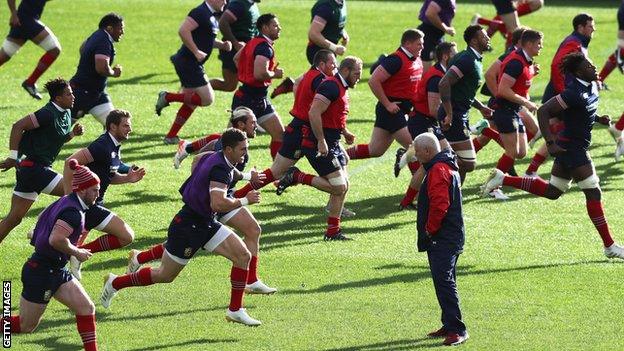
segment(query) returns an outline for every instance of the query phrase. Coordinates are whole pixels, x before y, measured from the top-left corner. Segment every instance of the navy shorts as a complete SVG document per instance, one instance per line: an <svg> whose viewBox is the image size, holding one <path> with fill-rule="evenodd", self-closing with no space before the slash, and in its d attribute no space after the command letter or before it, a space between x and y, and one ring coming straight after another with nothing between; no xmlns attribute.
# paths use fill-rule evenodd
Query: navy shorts
<svg viewBox="0 0 624 351"><path fill-rule="evenodd" d="M206 247L212 240L216 238L218 232L223 232L221 223L213 219L208 219L196 213L185 205L175 216L171 222L169 227L167 240L165 244L165 248L175 262L185 265L192 258L199 249L206 249Z"/></svg>
<svg viewBox="0 0 624 351"><path fill-rule="evenodd" d="M85 213L85 229L88 230L96 229L97 230L102 231L114 216L114 213L104 207L100 205L94 205L89 208Z"/></svg>
<svg viewBox="0 0 624 351"><path fill-rule="evenodd" d="M203 65L193 58L193 59L173 55L170 59L175 69L183 88L196 88L204 86L208 84Z"/></svg>
<svg viewBox="0 0 624 351"><path fill-rule="evenodd" d="M46 259L39 257L36 253L23 265L21 279L23 286L22 297L30 302L40 304L47 304L61 286L74 278L66 267L59 268L48 263Z"/></svg>
<svg viewBox="0 0 624 351"><path fill-rule="evenodd" d="M316 142L314 148L310 148L306 147L302 148L303 153L310 164L319 176L327 176L327 175L342 169L347 165L347 158L340 146L338 141L328 144L329 151L327 156L323 157L317 157L318 151L316 147Z"/></svg>
<svg viewBox="0 0 624 351"><path fill-rule="evenodd" d="M227 51L219 50L219 54L218 57L221 62L222 60L222 69L226 69L234 73L237 73L238 71L233 59L235 55L238 52L233 49L229 51Z"/></svg>
<svg viewBox="0 0 624 351"><path fill-rule="evenodd" d="M618 30L620 31L624 31L624 3L621 3L618 10L617 14L618 26Z"/></svg>
<svg viewBox="0 0 624 351"><path fill-rule="evenodd" d="M423 48L421 52L421 57L422 61L435 61L435 50L436 46L442 43L442 39L445 33L431 24L423 23L417 27L424 33L424 43Z"/></svg>
<svg viewBox="0 0 624 351"><path fill-rule="evenodd" d="M500 133L513 133L517 131L519 133L526 133L524 124L518 113L520 111L509 107L499 106L494 112L492 117L495 123L497 128Z"/></svg>
<svg viewBox="0 0 624 351"><path fill-rule="evenodd" d="M78 87L73 87L73 92L75 97L74 104L72 108L72 118L76 119L80 112L82 112L82 114L86 114L92 109L96 106L112 102L106 91L98 91L94 92L82 89Z"/></svg>
<svg viewBox="0 0 624 351"><path fill-rule="evenodd" d="M496 9L498 15L502 15L514 12L516 10L511 0L491 0L494 5Z"/></svg>
<svg viewBox="0 0 624 351"><path fill-rule="evenodd" d="M442 130L445 137L450 143L470 140L470 135L468 117L468 111L462 113L454 110L451 126L448 130ZM438 120L440 125L445 116L444 109L440 107L438 114Z"/></svg>
<svg viewBox="0 0 624 351"><path fill-rule="evenodd" d="M415 112L414 115L409 118L407 123L410 134L413 140L417 136L424 133L429 132L433 133L437 138L439 140L444 140L445 138L439 125L438 121L434 119L424 115L418 112Z"/></svg>
<svg viewBox="0 0 624 351"><path fill-rule="evenodd" d="M299 160L302 156L302 150L301 152L303 137L305 136L309 136L311 132L311 128L307 122L294 117L290 124L285 127L282 144L279 150L279 154L291 160Z"/></svg>
<svg viewBox="0 0 624 351"><path fill-rule="evenodd" d="M266 118L270 115L275 114L275 110L271 103L268 99L266 95L261 96L257 96L252 94L248 94L243 92L239 89L233 94L231 109L234 110L239 106L243 106L251 109L254 113L257 119L258 124L263 123Z"/></svg>
<svg viewBox="0 0 624 351"><path fill-rule="evenodd" d="M387 131L392 134L401 129L407 127L407 116L410 112L412 108L412 104L408 101L403 101L391 98L389 100L398 104L401 109L397 114L391 114L379 101L376 105L376 118L374 126L382 129Z"/></svg>
<svg viewBox="0 0 624 351"><path fill-rule="evenodd" d="M13 38L27 40L31 40L45 29L45 25L37 19L31 18L23 18L19 17L21 26L11 26L10 31L8 35L9 38Z"/></svg>
<svg viewBox="0 0 624 351"><path fill-rule="evenodd" d="M306 56L309 63L311 65L313 64L313 60L316 53L322 49L322 48L314 44L309 44L306 49Z"/></svg>
<svg viewBox="0 0 624 351"><path fill-rule="evenodd" d="M592 161L588 151L583 149L568 149L564 153L557 155L554 160L554 163L561 165L565 169L570 171L579 167L592 163Z"/></svg>
<svg viewBox="0 0 624 351"><path fill-rule="evenodd" d="M34 163L28 160L23 160L17 168L16 175L16 184L14 190L14 194L20 197L34 201L40 193L51 193L59 182L62 181L62 176L49 167L40 164Z"/></svg>

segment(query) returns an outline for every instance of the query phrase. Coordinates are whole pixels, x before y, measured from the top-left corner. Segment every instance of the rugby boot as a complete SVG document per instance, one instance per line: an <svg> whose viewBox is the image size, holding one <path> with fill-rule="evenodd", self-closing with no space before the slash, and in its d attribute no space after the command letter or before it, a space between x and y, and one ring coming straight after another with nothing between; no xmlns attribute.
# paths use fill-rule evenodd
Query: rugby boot
<svg viewBox="0 0 624 351"><path fill-rule="evenodd" d="M491 172L488 178L484 184L480 186L481 194L484 197L488 196L489 193L498 188L502 185L505 174L499 169L495 168Z"/></svg>
<svg viewBox="0 0 624 351"><path fill-rule="evenodd" d="M443 345L448 346L456 346L465 342L469 337L468 333L466 331L464 335L460 335L455 333L450 333L448 334L443 342Z"/></svg>
<svg viewBox="0 0 624 351"><path fill-rule="evenodd" d="M286 77L273 91L270 96L271 100L278 96L284 94L288 93L293 91L294 84L294 80L290 77Z"/></svg>
<svg viewBox="0 0 624 351"><path fill-rule="evenodd" d="M112 273L110 273L105 277L105 281L102 293L101 294L101 302L103 307L107 309L109 308L113 298L117 294L117 290L113 288L112 283L115 278L118 276Z"/></svg>
<svg viewBox="0 0 624 351"><path fill-rule="evenodd" d="M25 89L28 94L32 97L38 100L40 100L43 98L42 97L39 93L36 85L34 84L30 84L26 81L23 81L21 85L23 89Z"/></svg>
<svg viewBox="0 0 624 351"><path fill-rule="evenodd" d="M159 116L160 116L162 111L165 107L169 106L169 102L166 101L166 96L167 92L165 91L160 91L155 105L155 113Z"/></svg>
<svg viewBox="0 0 624 351"><path fill-rule="evenodd" d="M354 240L350 238L345 236L342 232L343 231L339 231L339 232L333 235L329 235L325 234L324 237L324 241L347 241Z"/></svg>
<svg viewBox="0 0 624 351"><path fill-rule="evenodd" d="M226 317L225 317L228 322L240 323L249 326L258 326L262 324L261 321L254 319L248 315L245 308L241 308L236 311L230 311L229 308L226 312Z"/></svg>
<svg viewBox="0 0 624 351"><path fill-rule="evenodd" d="M70 270L72 274L77 280L81 280L82 276L81 275L81 266L82 262L81 262L74 256L70 256L69 263Z"/></svg>
<svg viewBox="0 0 624 351"><path fill-rule="evenodd" d="M190 143L182 139L178 142L178 147L173 160L173 165L175 169L179 169L181 162L189 155L186 151L186 146Z"/></svg>
<svg viewBox="0 0 624 351"><path fill-rule="evenodd" d="M179 143L181 139L177 136L171 137L166 137L166 135L163 139L163 141L165 144L172 145L179 144Z"/></svg>
<svg viewBox="0 0 624 351"><path fill-rule="evenodd" d="M486 119L482 119L473 125L469 127L470 132L474 135L481 135L482 131L486 128L489 127L489 123Z"/></svg>
<svg viewBox="0 0 624 351"><path fill-rule="evenodd" d="M406 152L407 150L404 148L401 147L397 149L395 156L394 170L394 174L395 178L399 176L401 168L400 166L400 162L402 157Z"/></svg>
<svg viewBox="0 0 624 351"><path fill-rule="evenodd" d="M624 259L624 247L620 246L619 244L613 243L611 246L604 248L604 253L607 258L617 258Z"/></svg>
<svg viewBox="0 0 624 351"><path fill-rule="evenodd" d="M272 294L278 291L276 290L278 289L270 287L265 284L260 280L257 280L257 281L251 284L246 284L245 291L246 294Z"/></svg>
<svg viewBox="0 0 624 351"><path fill-rule="evenodd" d="M433 331L427 334L428 337L431 338L441 338L446 337L448 333L444 328L445 327L441 327L441 328L435 331Z"/></svg>
<svg viewBox="0 0 624 351"><path fill-rule="evenodd" d="M129 252L129 256L127 268L126 272L127 274L134 273L140 269L141 265L138 261L138 254L141 252L138 250L134 250L134 249Z"/></svg>
<svg viewBox="0 0 624 351"><path fill-rule="evenodd" d="M618 130L613 123L610 123L608 129L609 134L610 134L613 139L613 140L617 142L618 140L622 135L622 131Z"/></svg>
<svg viewBox="0 0 624 351"><path fill-rule="evenodd" d="M285 173L279 180L277 187L276 192L277 195L281 195L285 190L287 188L295 184L294 173L300 170L298 168L293 166L288 169Z"/></svg>
<svg viewBox="0 0 624 351"><path fill-rule="evenodd" d="M618 162L623 154L624 154L624 140L620 138L621 139L618 139L615 152L615 161Z"/></svg>

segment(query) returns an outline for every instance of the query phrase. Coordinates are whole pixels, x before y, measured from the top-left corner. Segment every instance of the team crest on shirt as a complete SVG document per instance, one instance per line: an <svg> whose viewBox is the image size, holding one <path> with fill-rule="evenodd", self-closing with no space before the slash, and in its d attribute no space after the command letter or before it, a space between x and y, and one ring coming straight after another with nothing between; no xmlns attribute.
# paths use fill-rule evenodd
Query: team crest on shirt
<svg viewBox="0 0 624 351"><path fill-rule="evenodd" d="M517 130L519 126L519 125L518 121L514 119L512 122L512 124L514 128L515 129Z"/></svg>
<svg viewBox="0 0 624 351"><path fill-rule="evenodd" d="M190 258L192 254L192 250L193 251L191 247L186 247L184 251L184 255L185 257L189 257Z"/></svg>
<svg viewBox="0 0 624 351"><path fill-rule="evenodd" d="M116 158L117 154L115 151L112 151L111 153L111 157L112 159Z"/></svg>
<svg viewBox="0 0 624 351"><path fill-rule="evenodd" d="M294 155L295 159L297 159L301 158L301 150L297 150L295 151L293 157Z"/></svg>
<svg viewBox="0 0 624 351"><path fill-rule="evenodd" d="M50 301L51 297L52 297L52 293L51 290L46 290L43 297L44 301Z"/></svg>

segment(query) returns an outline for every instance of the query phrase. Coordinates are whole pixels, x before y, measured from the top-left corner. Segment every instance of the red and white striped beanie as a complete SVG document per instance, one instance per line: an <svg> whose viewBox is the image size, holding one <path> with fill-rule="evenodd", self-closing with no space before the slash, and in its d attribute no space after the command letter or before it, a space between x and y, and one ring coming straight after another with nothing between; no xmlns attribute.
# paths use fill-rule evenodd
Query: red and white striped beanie
<svg viewBox="0 0 624 351"><path fill-rule="evenodd" d="M100 183L100 178L87 167L80 165L77 160L71 158L69 165L70 169L74 171L72 183L72 191L75 192L89 188Z"/></svg>

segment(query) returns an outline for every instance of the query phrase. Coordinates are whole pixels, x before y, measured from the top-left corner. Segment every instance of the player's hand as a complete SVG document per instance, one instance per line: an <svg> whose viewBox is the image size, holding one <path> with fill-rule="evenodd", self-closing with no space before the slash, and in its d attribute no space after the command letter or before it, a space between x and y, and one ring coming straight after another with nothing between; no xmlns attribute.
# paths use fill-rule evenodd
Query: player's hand
<svg viewBox="0 0 624 351"><path fill-rule="evenodd" d="M112 77L120 77L122 73L122 66L120 65L116 65L111 69L113 69L113 73Z"/></svg>
<svg viewBox="0 0 624 351"><path fill-rule="evenodd" d="M77 258L80 262L84 262L89 259L92 255L92 253L87 249L78 248L74 253L73 256Z"/></svg>
<svg viewBox="0 0 624 351"><path fill-rule="evenodd" d="M198 62L202 62L206 59L207 55L206 53L200 50L197 50L197 52L193 54Z"/></svg>
<svg viewBox="0 0 624 351"><path fill-rule="evenodd" d="M479 109L479 110L483 117L488 119L491 118L494 111L494 110L486 106L483 107Z"/></svg>
<svg viewBox="0 0 624 351"><path fill-rule="evenodd" d="M267 178L265 174L257 171L254 167L251 171L251 177L250 182L254 188L258 188L263 186Z"/></svg>
<svg viewBox="0 0 624 351"><path fill-rule="evenodd" d="M84 134L84 128L80 123L76 123L73 127L71 132L72 136L80 136Z"/></svg>
<svg viewBox="0 0 624 351"><path fill-rule="evenodd" d="M551 156L556 156L566 151L568 151L567 150L563 148L556 143L555 144L554 142L549 145L547 145L547 147L548 151Z"/></svg>
<svg viewBox="0 0 624 351"><path fill-rule="evenodd" d="M21 26L21 22L20 22L19 18L16 13L12 13L10 17L10 23L9 21L10 26L15 27Z"/></svg>
<svg viewBox="0 0 624 351"><path fill-rule="evenodd" d="M235 51L239 51L244 47L246 43L245 42L237 41L237 42L233 44L233 48Z"/></svg>
<svg viewBox="0 0 624 351"><path fill-rule="evenodd" d="M394 102L389 102L388 104L384 106L388 112L392 114L396 114L401 111L401 110L398 104Z"/></svg>
<svg viewBox="0 0 624 351"><path fill-rule="evenodd" d="M222 42L221 47L222 50L227 52L231 51L233 46L231 42L226 40Z"/></svg>
<svg viewBox="0 0 624 351"><path fill-rule="evenodd" d="M6 158L4 161L0 162L0 170L3 172L5 172L14 167L16 167L17 163L18 162L14 159L10 158Z"/></svg>
<svg viewBox="0 0 624 351"><path fill-rule="evenodd" d="M446 115L442 121L441 125L441 129L445 131L450 129L450 128L452 124L452 116L450 115Z"/></svg>
<svg viewBox="0 0 624 351"><path fill-rule="evenodd" d="M531 113L535 113L536 112L538 108L537 104L534 103L529 100L527 100L524 105Z"/></svg>
<svg viewBox="0 0 624 351"><path fill-rule="evenodd" d="M446 26L445 33L451 36L454 36L456 32L455 31L454 27L450 26L448 26L447 28Z"/></svg>
<svg viewBox="0 0 624 351"><path fill-rule="evenodd" d="M345 128L342 133L345 139L345 141L347 145L351 145L354 143L356 136L356 135L352 133L348 130Z"/></svg>
<svg viewBox="0 0 624 351"><path fill-rule="evenodd" d="M140 168L134 165L132 165L129 170L127 176L128 179L130 183L135 183L143 179L144 175L145 176L146 172L145 168Z"/></svg>
<svg viewBox="0 0 624 351"><path fill-rule="evenodd" d="M273 73L274 71L274 75L273 78L279 78L277 79L283 78L284 73L283 69L279 68L279 62L274 68Z"/></svg>
<svg viewBox="0 0 624 351"><path fill-rule="evenodd" d="M597 122L603 125L608 126L610 125L611 121L611 119L609 115L603 115L598 117Z"/></svg>
<svg viewBox="0 0 624 351"><path fill-rule="evenodd" d="M340 43L341 41L342 46L346 47L349 43L350 39L349 35L345 32L343 32L343 33Z"/></svg>
<svg viewBox="0 0 624 351"><path fill-rule="evenodd" d="M328 154L328 147L326 142L324 139L317 141L317 157L326 157Z"/></svg>
<svg viewBox="0 0 624 351"><path fill-rule="evenodd" d="M256 190L250 190L252 191L248 192L246 196L245 196L248 201L248 202L251 206L251 204L259 203L260 201L260 192Z"/></svg>
<svg viewBox="0 0 624 351"><path fill-rule="evenodd" d="M533 65L534 71L534 75L538 75L540 72L540 65L536 63Z"/></svg>
<svg viewBox="0 0 624 351"><path fill-rule="evenodd" d="M346 47L342 45L337 45L336 47L335 54L339 56L343 56L346 51Z"/></svg>

